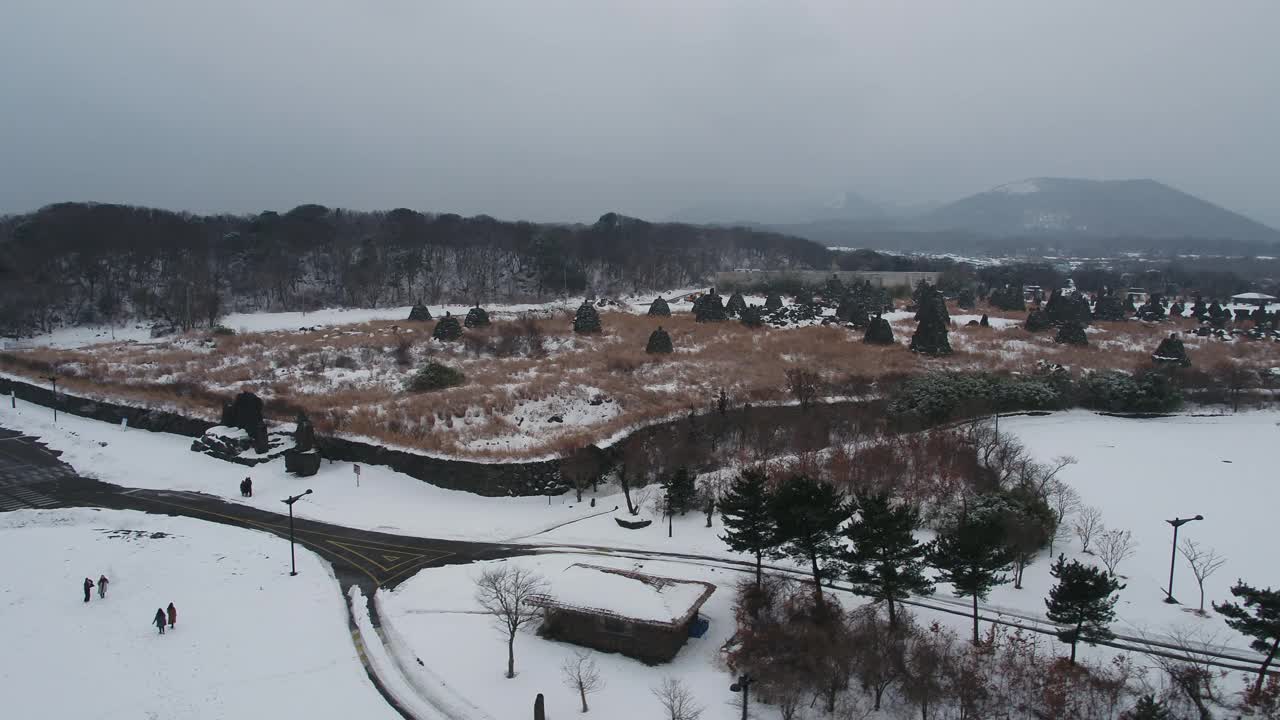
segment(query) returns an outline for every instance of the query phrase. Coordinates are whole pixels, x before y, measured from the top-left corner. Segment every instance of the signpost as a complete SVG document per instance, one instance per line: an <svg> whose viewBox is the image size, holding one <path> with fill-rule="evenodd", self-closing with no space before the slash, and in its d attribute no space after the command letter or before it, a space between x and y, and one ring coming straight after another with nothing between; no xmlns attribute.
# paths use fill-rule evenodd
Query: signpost
<svg viewBox="0 0 1280 720"><path fill-rule="evenodd" d="M361 486L360 485L361 468L359 464L354 464L353 467L357 487Z"/></svg>

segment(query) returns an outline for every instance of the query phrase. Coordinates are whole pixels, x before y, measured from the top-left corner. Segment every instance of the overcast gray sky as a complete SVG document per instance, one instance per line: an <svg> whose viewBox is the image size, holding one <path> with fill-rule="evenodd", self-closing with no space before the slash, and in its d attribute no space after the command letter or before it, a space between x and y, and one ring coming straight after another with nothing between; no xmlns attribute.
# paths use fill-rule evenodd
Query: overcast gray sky
<svg viewBox="0 0 1280 720"><path fill-rule="evenodd" d="M845 190L895 202L943 201L1028 176L1152 177L1280 226L1280 0L849 0L831 3L735 0L514 0L510 2L403 0L8 0L0 14L0 211L22 211L62 199L124 202L198 211L254 211L311 202L355 208L410 208L538 219L593 219L608 209L658 219L686 206L735 198L824 199Z"/></svg>

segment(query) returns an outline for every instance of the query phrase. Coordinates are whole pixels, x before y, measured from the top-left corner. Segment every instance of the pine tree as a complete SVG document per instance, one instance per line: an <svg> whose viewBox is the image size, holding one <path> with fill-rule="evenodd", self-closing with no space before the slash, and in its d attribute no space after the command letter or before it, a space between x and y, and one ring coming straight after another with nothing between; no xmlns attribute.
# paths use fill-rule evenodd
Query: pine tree
<svg viewBox="0 0 1280 720"><path fill-rule="evenodd" d="M668 354L673 352L673 348L672 341L669 334L660 326L649 336L645 349L646 353L655 354Z"/></svg>
<svg viewBox="0 0 1280 720"><path fill-rule="evenodd" d="M777 311L783 307L783 303L779 294L775 292L768 294L764 305L765 310L769 312Z"/></svg>
<svg viewBox="0 0 1280 720"><path fill-rule="evenodd" d="M895 343L892 327L888 321L877 314L869 323L863 339L864 343L875 344L890 345Z"/></svg>
<svg viewBox="0 0 1280 720"><path fill-rule="evenodd" d="M1075 664L1077 645L1082 639L1089 644L1114 637L1107 626L1115 619L1114 607L1118 599L1117 592L1125 587L1105 570L1073 560L1068 563L1062 554L1049 571L1058 582L1051 590L1045 602L1047 610L1046 615L1050 621L1067 627L1056 634L1060 640L1071 645L1070 663Z"/></svg>
<svg viewBox="0 0 1280 720"><path fill-rule="evenodd" d="M756 587L760 587L762 583L762 556L777 546L776 527L771 510L771 494L764 471L757 468L749 468L740 473L719 503L722 519L726 533L721 537L733 551L753 553L756 560Z"/></svg>
<svg viewBox="0 0 1280 720"><path fill-rule="evenodd" d="M459 339L463 333L463 328L456 318L446 311L446 315L437 321L432 333L432 338L443 341L451 341Z"/></svg>
<svg viewBox="0 0 1280 720"><path fill-rule="evenodd" d="M602 332L600 317L594 306L589 302L584 302L577 309L573 323L573 329L575 333L584 334L591 334Z"/></svg>
<svg viewBox="0 0 1280 720"><path fill-rule="evenodd" d="M743 295L739 292L735 291L731 296L727 302L725 308L727 315L731 317L739 317L746 308L746 303Z"/></svg>
<svg viewBox="0 0 1280 720"><path fill-rule="evenodd" d="M1043 310L1037 309L1032 309L1028 315L1023 327L1029 332L1039 332L1049 328L1051 324L1047 315Z"/></svg>
<svg viewBox="0 0 1280 720"><path fill-rule="evenodd" d="M772 495L770 509L776 528L779 545L771 554L779 559L785 557L810 566L815 584L815 599L822 604L821 582L832 573L831 561L839 552L839 527L849 516L849 511L839 491L830 485L802 475L795 475L781 484Z"/></svg>
<svg viewBox="0 0 1280 720"><path fill-rule="evenodd" d="M690 508L696 495L695 478L687 466L682 465L668 478L665 484L668 499L669 511L677 512L683 516Z"/></svg>
<svg viewBox="0 0 1280 720"><path fill-rule="evenodd" d="M1182 367L1190 367L1191 363L1188 356L1183 342L1172 332L1167 338L1163 339L1152 356L1153 362L1157 365L1176 365Z"/></svg>
<svg viewBox="0 0 1280 720"><path fill-rule="evenodd" d="M1093 311L1093 318L1100 321L1123 321L1125 318L1125 308L1124 304L1119 297L1110 292L1106 292L1098 298Z"/></svg>
<svg viewBox="0 0 1280 720"><path fill-rule="evenodd" d="M665 299L659 296L652 302L648 311L648 316L664 317L668 317L672 314L669 305Z"/></svg>
<svg viewBox="0 0 1280 720"><path fill-rule="evenodd" d="M1255 687L1255 692L1260 691L1268 669L1280 648L1280 592L1268 588L1260 590L1239 580L1231 589L1232 596L1243 599L1243 605L1231 602L1213 603L1214 609L1225 617L1229 627L1253 639L1250 647L1265 656Z"/></svg>
<svg viewBox="0 0 1280 720"><path fill-rule="evenodd" d="M986 598L992 589L1009 581L1009 577L1004 574L1013 566L1014 552L1004 541L1002 528L997 521L963 518L953 527L938 536L928 554L929 562L939 573L937 581L951 584L956 597L971 597L973 610L973 641L975 645L980 643L978 628L978 602Z"/></svg>
<svg viewBox="0 0 1280 720"><path fill-rule="evenodd" d="M966 287L961 289L957 296L957 307L964 309L973 309L976 305L976 299L972 288Z"/></svg>
<svg viewBox="0 0 1280 720"><path fill-rule="evenodd" d="M719 322L727 319L727 314L721 298L716 292L715 288L711 288L709 293L699 296L693 304L693 314L697 322Z"/></svg>
<svg viewBox="0 0 1280 720"><path fill-rule="evenodd" d="M1068 322L1060 326L1054 340L1055 343L1066 344L1081 346L1088 346L1088 340L1083 326L1075 322Z"/></svg>
<svg viewBox="0 0 1280 720"><path fill-rule="evenodd" d="M761 310L760 306L752 305L742 311L740 320L743 326L750 328L760 328L763 324L763 319L761 315Z"/></svg>
<svg viewBox="0 0 1280 720"><path fill-rule="evenodd" d="M856 515L843 532L850 545L842 554L853 592L887 602L890 627L897 625L895 606L897 600L906 599L912 594L929 594L933 592L933 584L924 574L924 558L929 547L914 540L914 533L920 526L919 511L906 503L893 505L888 494L858 495L855 501Z"/></svg>
<svg viewBox="0 0 1280 720"><path fill-rule="evenodd" d="M1026 309L1025 299L1021 288L1010 285L1006 285L992 291L989 297L989 302L999 309L1007 311L1021 311Z"/></svg>
<svg viewBox="0 0 1280 720"><path fill-rule="evenodd" d="M469 310L464 320L465 327L472 328L484 327L490 325L490 319L487 311L477 305Z"/></svg>
<svg viewBox="0 0 1280 720"><path fill-rule="evenodd" d="M423 322L432 320L433 318L428 308L419 301L411 308L408 320L411 321Z"/></svg>
<svg viewBox="0 0 1280 720"><path fill-rule="evenodd" d="M793 296L793 303L798 306L802 306L813 305L815 302L812 290L806 287L800 287Z"/></svg>
<svg viewBox="0 0 1280 720"><path fill-rule="evenodd" d="M949 317L942 294L923 281L917 291L921 298L916 317L918 324L909 346L912 351L934 356L952 354L948 338Z"/></svg>

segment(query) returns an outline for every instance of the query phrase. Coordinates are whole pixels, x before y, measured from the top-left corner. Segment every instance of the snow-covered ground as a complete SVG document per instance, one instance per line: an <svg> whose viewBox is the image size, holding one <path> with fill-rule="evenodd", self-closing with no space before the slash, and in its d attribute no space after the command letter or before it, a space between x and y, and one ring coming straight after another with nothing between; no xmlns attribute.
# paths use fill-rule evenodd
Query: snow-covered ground
<svg viewBox="0 0 1280 720"><path fill-rule="evenodd" d="M27 720L74 718L170 719L175 718L398 718L369 680L354 650L342 596L326 564L304 548L298 551L299 576L289 577L288 545L274 536L189 519L122 511L77 509L0 513L0 621L0 700L3 717ZM156 610L173 602L178 611L176 627L160 637L150 621ZM102 573L110 579L106 598L82 602L81 583L86 575L96 581Z"/></svg>

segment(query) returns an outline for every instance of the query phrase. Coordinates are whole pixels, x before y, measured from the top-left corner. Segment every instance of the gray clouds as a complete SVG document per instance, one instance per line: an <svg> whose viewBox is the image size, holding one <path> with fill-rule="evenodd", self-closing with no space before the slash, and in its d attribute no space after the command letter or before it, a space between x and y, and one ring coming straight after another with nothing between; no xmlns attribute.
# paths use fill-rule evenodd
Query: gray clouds
<svg viewBox="0 0 1280 720"><path fill-rule="evenodd" d="M1280 223L1280 91L1274 77L1280 69L1280 2L1253 0L1216 3L1179 0L863 0L823 3L710 0L456 2L299 0L192 2L185 0L18 0L4 9L0 27L0 213L60 200L101 200L197 210L250 211L312 202L358 208L410 208L538 219L591 219L609 209L658 219L684 206L731 197L825 197L847 189L891 201L945 200L1026 176L1151 177Z"/></svg>

